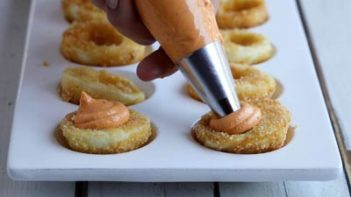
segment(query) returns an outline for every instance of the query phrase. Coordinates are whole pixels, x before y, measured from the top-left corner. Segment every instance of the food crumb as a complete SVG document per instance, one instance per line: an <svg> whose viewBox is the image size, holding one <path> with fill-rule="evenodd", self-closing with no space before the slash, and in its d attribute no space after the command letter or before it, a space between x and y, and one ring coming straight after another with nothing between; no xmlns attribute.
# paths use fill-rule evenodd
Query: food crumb
<svg viewBox="0 0 351 197"><path fill-rule="evenodd" d="M44 60L42 65L45 67L48 67L49 65L48 61L46 60Z"/></svg>

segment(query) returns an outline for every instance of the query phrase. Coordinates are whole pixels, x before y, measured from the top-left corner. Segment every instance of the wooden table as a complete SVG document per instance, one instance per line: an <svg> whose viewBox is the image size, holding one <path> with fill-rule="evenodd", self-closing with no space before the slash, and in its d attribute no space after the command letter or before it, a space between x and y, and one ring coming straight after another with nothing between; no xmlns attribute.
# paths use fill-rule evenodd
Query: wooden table
<svg viewBox="0 0 351 197"><path fill-rule="evenodd" d="M29 0L1 0L0 5L0 108L0 195L5 197L28 196L32 197L51 196L65 197L74 196L137 196L197 196L201 197L214 196L242 196L263 196L294 197L315 196L332 197L349 196L349 185L345 177L346 173L336 180L324 182L310 181L300 182L292 181L256 183L115 183L95 182L85 183L63 182L13 182L6 176L6 160L14 106L20 73L20 67L23 54L23 49L30 2ZM347 153L344 149L344 144L340 135L340 131L351 131L351 105L349 101L351 94L351 11L351 0L338 0L334 1L326 0L298 0L309 38L314 58L329 107L330 114L340 140L340 146L343 153Z"/></svg>

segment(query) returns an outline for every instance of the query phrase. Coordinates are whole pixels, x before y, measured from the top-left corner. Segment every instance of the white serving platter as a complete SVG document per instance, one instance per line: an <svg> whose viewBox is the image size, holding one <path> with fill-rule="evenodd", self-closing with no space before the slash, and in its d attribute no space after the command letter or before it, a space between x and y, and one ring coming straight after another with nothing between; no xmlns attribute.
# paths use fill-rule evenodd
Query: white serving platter
<svg viewBox="0 0 351 197"><path fill-rule="evenodd" d="M233 154L214 151L199 145L191 136L190 130L193 123L209 110L207 106L188 97L183 90L186 81L180 73L164 79L146 83L137 80L134 74L136 65L108 69L114 72L128 73L150 95L147 100L132 107L150 117L157 131L157 136L151 143L137 150L122 154L102 155L85 154L72 151L59 144L54 136L54 131L61 119L68 113L76 110L77 106L65 102L60 99L56 90L61 74L66 67L74 64L64 59L58 52L62 33L68 26L62 15L60 1L32 0L25 52L8 156L8 175L15 180L53 180L66 181L89 180L118 181L266 181L291 180L326 180L336 178L342 170L342 164L326 107L314 67L295 0L267 0L270 17L269 22L251 30L265 34L277 49L275 57L257 66L273 76L283 85L284 90L279 99L291 112L293 119L292 126L297 126L291 142L279 150L262 154ZM42 66L44 59L50 64L47 68Z"/></svg>

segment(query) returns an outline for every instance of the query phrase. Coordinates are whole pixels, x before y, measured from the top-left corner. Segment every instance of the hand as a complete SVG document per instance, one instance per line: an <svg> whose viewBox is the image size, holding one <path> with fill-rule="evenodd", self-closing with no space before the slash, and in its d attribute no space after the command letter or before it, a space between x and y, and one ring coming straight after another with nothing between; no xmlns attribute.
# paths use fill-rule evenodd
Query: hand
<svg viewBox="0 0 351 197"><path fill-rule="evenodd" d="M107 14L109 21L123 34L136 42L140 44L147 45L151 44L155 42L155 40L143 23L139 15L133 0L93 0L94 4L104 10ZM137 74L140 79L147 81L152 80L158 78L162 78L172 74L177 71L177 67L172 61L166 54L164 50L160 48L148 56L143 59L139 64L137 68ZM214 3L215 7L218 7L219 0L215 0Z"/></svg>

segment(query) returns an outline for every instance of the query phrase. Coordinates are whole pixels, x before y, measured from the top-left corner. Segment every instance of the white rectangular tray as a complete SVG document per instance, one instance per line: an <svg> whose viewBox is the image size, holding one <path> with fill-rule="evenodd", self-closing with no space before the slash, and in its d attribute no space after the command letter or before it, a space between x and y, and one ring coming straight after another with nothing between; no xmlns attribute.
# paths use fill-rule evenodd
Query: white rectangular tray
<svg viewBox="0 0 351 197"><path fill-rule="evenodd" d="M87 180L122 181L267 181L290 180L324 180L336 178L343 169L338 149L309 50L295 0L267 0L270 18L267 23L251 30L265 34L278 50L273 58L257 66L275 77L284 86L284 91L279 99L292 113L293 123L297 128L291 142L279 150L263 154L245 155L224 153L211 150L200 145L191 138L190 129L193 123L209 110L207 106L188 97L183 91L185 80L180 73L164 79L154 81L155 91L146 101L132 107L150 117L157 128L157 136L155 140L143 148L127 153L111 155L94 155L75 152L62 146L56 141L53 133L60 120L69 112L76 110L77 106L65 102L60 99L56 90L61 74L66 67L74 64L64 59L58 52L62 33L68 26L62 14L59 0L32 0L26 47L10 145L8 161L8 173L11 178L18 180L57 180L64 181ZM136 65L109 69L111 71L135 72ZM51 64L46 68L42 66L43 59ZM142 87L146 84L138 82Z"/></svg>

